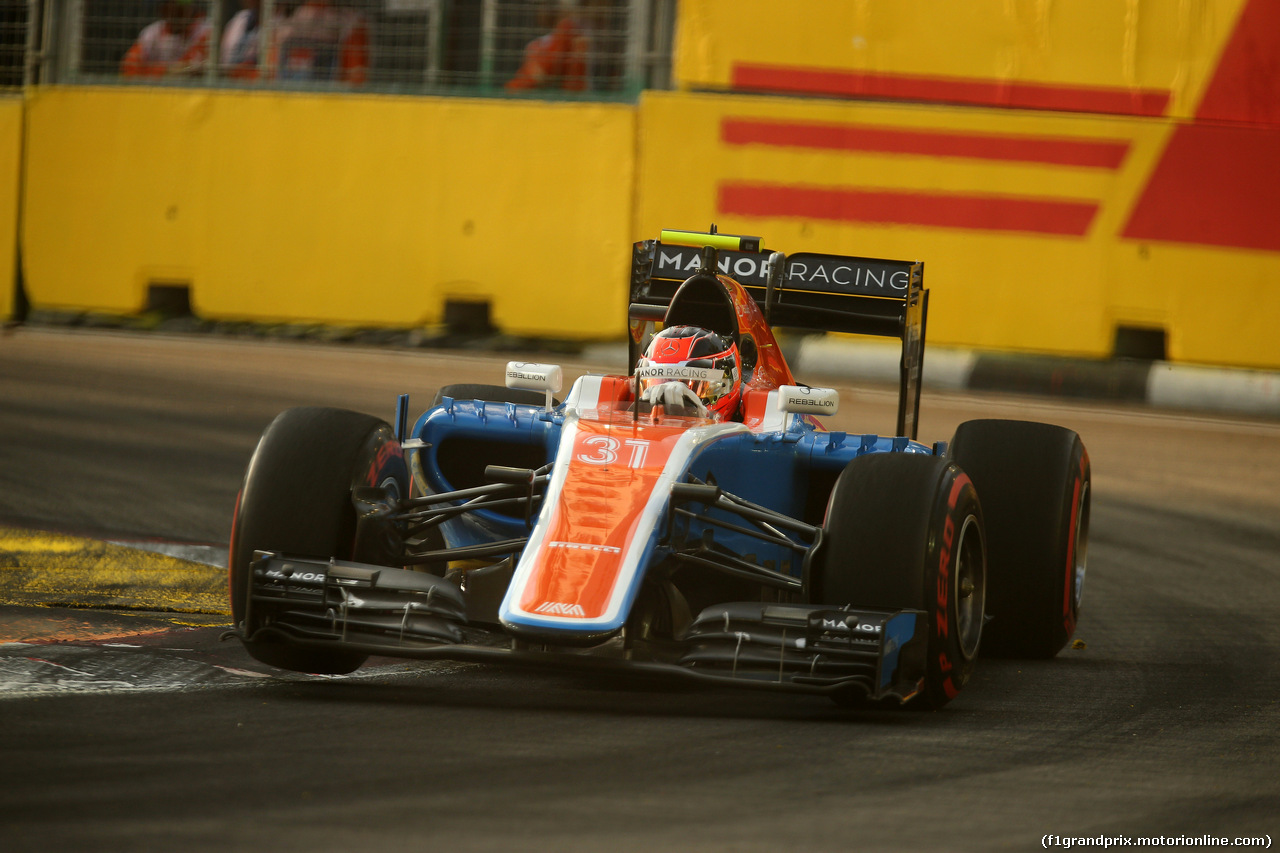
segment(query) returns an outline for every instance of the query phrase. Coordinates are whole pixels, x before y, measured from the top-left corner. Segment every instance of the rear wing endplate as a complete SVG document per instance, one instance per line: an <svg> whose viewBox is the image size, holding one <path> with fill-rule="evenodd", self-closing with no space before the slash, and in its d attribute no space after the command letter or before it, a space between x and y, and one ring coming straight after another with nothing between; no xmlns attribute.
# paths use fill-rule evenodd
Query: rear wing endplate
<svg viewBox="0 0 1280 853"><path fill-rule="evenodd" d="M809 331L840 332L901 338L902 344L897 434L916 438L929 292L923 286L923 263L811 253L765 252L758 237L694 232L663 232L663 239L634 243L630 296L633 345L639 341L634 324L661 322L680 283L704 269L704 264L739 282L759 305L769 325Z"/></svg>

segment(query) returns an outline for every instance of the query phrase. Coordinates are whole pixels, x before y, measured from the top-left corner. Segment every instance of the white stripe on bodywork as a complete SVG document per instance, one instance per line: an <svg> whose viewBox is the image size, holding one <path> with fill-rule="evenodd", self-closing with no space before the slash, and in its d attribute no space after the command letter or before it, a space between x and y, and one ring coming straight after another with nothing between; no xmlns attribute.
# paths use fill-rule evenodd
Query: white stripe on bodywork
<svg viewBox="0 0 1280 853"><path fill-rule="evenodd" d="M757 432L767 432L784 431L788 424L789 418L788 413L781 411L778 405L779 395L778 390L770 390L765 405L765 415L758 428ZM798 417L794 415L789 417Z"/></svg>
<svg viewBox="0 0 1280 853"><path fill-rule="evenodd" d="M586 410L594 410L598 408L601 389L605 376L588 374L580 377L574 384L565 402L565 412L577 415Z"/></svg>

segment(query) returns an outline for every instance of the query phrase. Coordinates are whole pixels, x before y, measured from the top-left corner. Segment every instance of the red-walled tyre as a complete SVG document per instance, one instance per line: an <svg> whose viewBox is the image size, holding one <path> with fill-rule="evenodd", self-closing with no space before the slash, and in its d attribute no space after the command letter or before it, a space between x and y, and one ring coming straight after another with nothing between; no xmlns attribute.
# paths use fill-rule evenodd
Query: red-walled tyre
<svg viewBox="0 0 1280 853"><path fill-rule="evenodd" d="M234 514L229 561L229 585L233 620L247 638L270 621L269 609L248 606L250 566L255 550L279 551L294 556L351 559L355 548L356 516L352 501L352 488L379 485L396 497L408 496L408 474L400 446L387 423L368 415L339 409L304 407L284 411L265 429L247 469ZM245 643L252 657L270 665L296 671L333 674L349 673L362 665L366 655L320 649L297 648L267 635ZM388 552L384 564L394 565L394 555ZM362 559L370 560L368 547L362 549ZM253 624L244 624L248 612Z"/></svg>
<svg viewBox="0 0 1280 853"><path fill-rule="evenodd" d="M824 528L823 558L811 569L811 603L893 610L924 610L928 615L928 648L925 684L912 704L937 709L954 698L970 677L982 638L986 581L983 512L969 477L946 459L921 454L891 453L856 457L841 473L830 496Z"/></svg>
<svg viewBox="0 0 1280 853"><path fill-rule="evenodd" d="M1050 658L1071 639L1077 622L1086 565L1090 506L1090 467L1088 454L1078 434L1066 428L1040 423L1000 420L979 420L961 423L951 443L950 456L972 479L982 502L986 522L989 569L988 611L991 617L983 639L984 655L1022 658Z"/></svg>

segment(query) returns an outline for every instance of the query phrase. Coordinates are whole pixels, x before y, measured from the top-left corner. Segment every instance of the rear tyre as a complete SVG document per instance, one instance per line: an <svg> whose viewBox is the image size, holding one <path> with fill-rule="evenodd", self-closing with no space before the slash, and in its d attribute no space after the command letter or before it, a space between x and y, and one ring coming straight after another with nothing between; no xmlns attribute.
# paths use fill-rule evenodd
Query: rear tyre
<svg viewBox="0 0 1280 853"><path fill-rule="evenodd" d="M990 583L988 597L990 621L983 639L984 655L1023 658L1049 658L1055 655L1073 636L1078 617L1087 556L1091 473L1088 455L1078 435L1069 429L1041 423L999 420L980 420L961 423L952 441L950 456L972 479L980 495L987 524Z"/></svg>
<svg viewBox="0 0 1280 853"><path fill-rule="evenodd" d="M892 453L858 457L848 464L837 480L829 500L824 528L824 554L812 570L810 599L812 603L890 610L923 610L927 615L928 649L924 686L912 704L937 709L955 697L971 675L982 637L986 580L983 516L973 484L963 471L943 458L918 454Z"/></svg>
<svg viewBox="0 0 1280 853"><path fill-rule="evenodd" d="M350 559L355 551L356 515L352 502L352 488L379 485L396 497L408 496L408 475L400 446L387 423L371 416L339 409L304 407L284 411L266 428L250 461L234 513L229 562L229 583L233 618L245 637L250 637L271 618L259 608L249 608L250 566L255 550L271 550L304 557ZM366 654L294 647L277 640L259 638L245 643L251 655L266 664L295 671L335 674L352 672L366 660ZM393 566L394 555L388 550L381 561ZM369 559L370 548L363 548L362 558ZM253 624L244 624L248 612Z"/></svg>
<svg viewBox="0 0 1280 853"><path fill-rule="evenodd" d="M542 406L545 402L545 393L522 389L513 389L502 386L479 384L455 384L440 388L432 402L432 408L441 404L445 396L459 400L480 400L488 402L512 403Z"/></svg>

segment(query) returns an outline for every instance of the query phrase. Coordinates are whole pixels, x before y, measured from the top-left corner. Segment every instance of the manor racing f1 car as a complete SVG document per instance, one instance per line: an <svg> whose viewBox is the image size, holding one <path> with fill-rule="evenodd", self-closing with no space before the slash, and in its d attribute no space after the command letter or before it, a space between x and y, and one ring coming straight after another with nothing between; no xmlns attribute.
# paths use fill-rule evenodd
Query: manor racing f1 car
<svg viewBox="0 0 1280 853"><path fill-rule="evenodd" d="M394 424L345 410L305 408L286 410L266 429L250 462L235 510L229 566L234 632L256 659L288 670L349 673L372 654L561 667L613 667L722 684L826 694L842 702L887 700L941 707L966 683L979 653L1048 658L1073 635L1085 567L1091 483L1088 456L1076 433L1046 424L986 420L963 423L949 442L915 441L928 303L922 264L831 255L766 253L757 239L712 233L669 232L633 247L630 375L582 375L558 402L562 372L554 365L511 363L503 386L448 385L410 428L407 396L400 397ZM820 418L838 411L838 393L796 382L772 333L772 326L895 336L903 342L896 436L827 431Z"/></svg>

